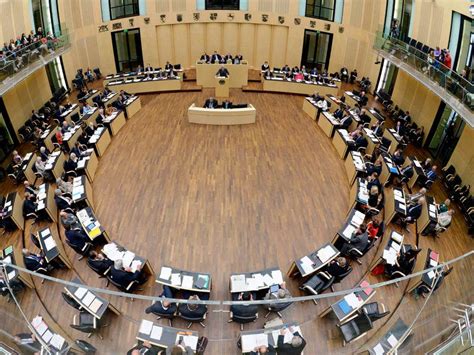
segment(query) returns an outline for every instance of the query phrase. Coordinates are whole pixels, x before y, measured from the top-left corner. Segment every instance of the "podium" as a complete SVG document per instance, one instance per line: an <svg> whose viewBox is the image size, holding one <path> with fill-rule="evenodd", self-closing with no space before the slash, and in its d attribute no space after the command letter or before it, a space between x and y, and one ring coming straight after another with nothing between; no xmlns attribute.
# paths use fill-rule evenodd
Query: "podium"
<svg viewBox="0 0 474 355"><path fill-rule="evenodd" d="M229 78L216 76L215 79L215 97L220 98L228 98L229 96Z"/></svg>

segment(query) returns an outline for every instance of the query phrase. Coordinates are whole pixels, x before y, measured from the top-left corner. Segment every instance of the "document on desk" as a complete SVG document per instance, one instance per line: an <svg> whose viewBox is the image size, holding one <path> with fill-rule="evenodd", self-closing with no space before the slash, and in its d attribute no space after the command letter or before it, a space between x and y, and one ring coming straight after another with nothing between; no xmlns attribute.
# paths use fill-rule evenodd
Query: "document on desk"
<svg viewBox="0 0 474 355"><path fill-rule="evenodd" d="M181 287L185 289L192 289L193 287L193 277L189 275L184 275L183 274L182 283Z"/></svg>
<svg viewBox="0 0 474 355"><path fill-rule="evenodd" d="M357 227L361 225L364 222L365 216L366 215L359 211L355 211L354 215L351 222L353 222L351 223Z"/></svg>
<svg viewBox="0 0 474 355"><path fill-rule="evenodd" d="M50 236L44 240L45 246L47 251L49 251L57 246L52 236Z"/></svg>
<svg viewBox="0 0 474 355"><path fill-rule="evenodd" d="M65 340L62 336L58 334L54 334L52 338L51 339L50 344L55 348L59 350L61 350L65 342Z"/></svg>
<svg viewBox="0 0 474 355"><path fill-rule="evenodd" d="M287 329L286 333L284 335L284 343L291 343L292 340L294 336L294 334ZM301 334L299 326L294 326L293 329L294 333L299 332Z"/></svg>
<svg viewBox="0 0 474 355"><path fill-rule="evenodd" d="M139 333L149 335L152 331L153 326L153 322L146 320L142 320L139 331Z"/></svg>
<svg viewBox="0 0 474 355"><path fill-rule="evenodd" d="M14 278L16 274L15 270L13 270L9 272L7 276L8 276L8 280L10 280Z"/></svg>
<svg viewBox="0 0 474 355"><path fill-rule="evenodd" d="M427 273L427 277L428 276L430 280L434 278L435 276L435 272L433 271L431 271Z"/></svg>
<svg viewBox="0 0 474 355"><path fill-rule="evenodd" d="M357 309L362 303L362 301L353 293L346 295L344 298L348 304L348 305L354 309Z"/></svg>
<svg viewBox="0 0 474 355"><path fill-rule="evenodd" d="M38 205L37 203L36 211L40 211L44 209L45 207L44 201L43 200L39 200Z"/></svg>
<svg viewBox="0 0 474 355"><path fill-rule="evenodd" d="M79 287L74 293L74 294L78 299L82 299L87 292L87 289L82 287Z"/></svg>
<svg viewBox="0 0 474 355"><path fill-rule="evenodd" d="M273 277L274 284L278 284L279 285L283 283L283 278L282 274L280 270L273 270L271 274L272 274L272 279Z"/></svg>
<svg viewBox="0 0 474 355"><path fill-rule="evenodd" d="M392 239L401 244L403 241L403 235L400 234L400 233L393 231L391 237Z"/></svg>
<svg viewBox="0 0 474 355"><path fill-rule="evenodd" d="M160 277L158 278L165 280L170 280L171 275L172 271L172 269L168 267L163 267L161 268Z"/></svg>
<svg viewBox="0 0 474 355"><path fill-rule="evenodd" d="M267 286L271 286L275 284L274 279L269 274L265 274L264 276L263 274L263 278L264 282Z"/></svg>
<svg viewBox="0 0 474 355"><path fill-rule="evenodd" d="M103 302L99 299L96 297L92 303L91 303L89 307L92 312L96 313L103 304Z"/></svg>
<svg viewBox="0 0 474 355"><path fill-rule="evenodd" d="M77 165L78 170L79 169L83 169L85 166L86 160L84 159L80 159Z"/></svg>
<svg viewBox="0 0 474 355"><path fill-rule="evenodd" d="M257 287L263 287L265 284L265 279L263 275L259 273L255 274L252 274L253 279L254 278L257 285Z"/></svg>
<svg viewBox="0 0 474 355"><path fill-rule="evenodd" d="M123 267L126 268L130 267L132 262L135 257L135 253L128 251L126 251L123 256Z"/></svg>
<svg viewBox="0 0 474 355"><path fill-rule="evenodd" d="M82 298L82 303L87 307L89 307L94 300L96 298L94 294L89 291L87 291L87 292L83 299Z"/></svg>
<svg viewBox="0 0 474 355"><path fill-rule="evenodd" d="M153 325L150 337L153 339L158 340L160 340L162 335L163 329L162 327Z"/></svg>
<svg viewBox="0 0 474 355"><path fill-rule="evenodd" d="M37 199L42 200L46 198L46 194L43 190L43 192L39 192L37 196Z"/></svg>
<svg viewBox="0 0 474 355"><path fill-rule="evenodd" d="M178 334L175 342L176 344L181 336L185 345L191 347L191 349L196 350L197 346L198 338L197 336L189 335L184 335Z"/></svg>
<svg viewBox="0 0 474 355"><path fill-rule="evenodd" d="M134 260L131 264L131 268L132 272L136 272L138 269L138 268L142 266L142 262L139 260Z"/></svg>
<svg viewBox="0 0 474 355"><path fill-rule="evenodd" d="M387 338L387 342L393 347L395 347L397 345L398 341L396 337L392 334Z"/></svg>
<svg viewBox="0 0 474 355"><path fill-rule="evenodd" d="M181 277L180 273L172 273L171 276L171 281L172 285L176 286L180 286L181 284Z"/></svg>
<svg viewBox="0 0 474 355"><path fill-rule="evenodd" d="M257 290L258 288L258 284L256 280L257 279L251 278L246 278L246 285L247 285L246 289L249 290ZM268 276L270 275L266 275L263 277ZM271 280L271 277L270 278Z"/></svg>
<svg viewBox="0 0 474 355"><path fill-rule="evenodd" d="M383 348L381 344L379 343L373 348L373 352L374 351L376 355L383 355L385 353Z"/></svg>
<svg viewBox="0 0 474 355"><path fill-rule="evenodd" d="M348 239L351 239L353 234L356 230L356 229L353 225L349 224L349 226L348 224L343 232L343 236Z"/></svg>
<svg viewBox="0 0 474 355"><path fill-rule="evenodd" d="M241 274L242 275L232 275L231 278L231 292L242 292L246 290L247 288L246 284L245 275Z"/></svg>
<svg viewBox="0 0 474 355"><path fill-rule="evenodd" d="M395 194L394 195L395 200L403 204L407 203L406 202L405 200L402 196Z"/></svg>
<svg viewBox="0 0 474 355"><path fill-rule="evenodd" d="M395 265L396 259L397 259L396 252L393 248L391 248L387 250L386 249L383 251L383 255L382 257L386 262L386 263L391 265Z"/></svg>
<svg viewBox="0 0 474 355"><path fill-rule="evenodd" d="M327 261L335 255L335 251L333 249L330 245L327 246L319 250L317 254L318 258L320 259L322 263L326 263Z"/></svg>
<svg viewBox="0 0 474 355"><path fill-rule="evenodd" d="M307 255L300 260L301 267L303 268L305 274L309 273L314 270L313 266L313 262Z"/></svg>
<svg viewBox="0 0 474 355"><path fill-rule="evenodd" d="M244 353L248 353L252 351L256 348L262 346L268 346L268 338L267 334L263 333L258 333L260 334L253 334L243 335L241 339L242 351Z"/></svg>
<svg viewBox="0 0 474 355"><path fill-rule="evenodd" d="M43 334L42 339L47 343L49 343L53 336L53 333L49 330L48 330Z"/></svg>
<svg viewBox="0 0 474 355"><path fill-rule="evenodd" d="M393 191L394 195L399 197L403 197L403 193L399 190L398 189L394 189Z"/></svg>
<svg viewBox="0 0 474 355"><path fill-rule="evenodd" d="M46 228L46 229L40 232L41 237L44 238L48 236L49 234L50 236L50 232L49 228Z"/></svg>

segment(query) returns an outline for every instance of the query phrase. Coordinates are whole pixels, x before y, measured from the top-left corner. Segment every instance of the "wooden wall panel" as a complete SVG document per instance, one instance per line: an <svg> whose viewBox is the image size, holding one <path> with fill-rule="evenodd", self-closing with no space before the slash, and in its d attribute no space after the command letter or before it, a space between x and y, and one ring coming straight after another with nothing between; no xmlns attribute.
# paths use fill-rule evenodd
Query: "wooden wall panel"
<svg viewBox="0 0 474 355"><path fill-rule="evenodd" d="M190 56L192 65L194 65L195 61L198 60L203 53L206 46L206 24L194 23L189 25L190 43Z"/></svg>
<svg viewBox="0 0 474 355"><path fill-rule="evenodd" d="M31 115L31 110L38 109L48 100L52 97L52 95L47 77L46 70L43 68L36 71L27 78L19 83L12 89L3 95L3 99L9 116L16 133L17 131Z"/></svg>
<svg viewBox="0 0 474 355"><path fill-rule="evenodd" d="M208 53L212 53L215 51L221 53L223 52L222 37L222 32L223 25L219 23L208 23L206 29L206 50Z"/></svg>
<svg viewBox="0 0 474 355"><path fill-rule="evenodd" d="M288 14L289 10L289 4L290 0L275 0L274 7L274 12L278 14Z"/></svg>
<svg viewBox="0 0 474 355"><path fill-rule="evenodd" d="M244 59L247 59L252 65L254 61L255 35L255 31L256 25L252 24L247 24L245 23L240 25L240 51Z"/></svg>
<svg viewBox="0 0 474 355"><path fill-rule="evenodd" d="M189 67L191 63L190 53L189 24L178 24L173 26L173 36L175 40L174 47L174 54L173 63L180 63L185 67Z"/></svg>
<svg viewBox="0 0 474 355"><path fill-rule="evenodd" d="M465 127L448 164L453 164L456 168L456 172L462 177L463 183L467 184L474 185L474 150L472 147L472 142L474 142L474 130L468 126Z"/></svg>
<svg viewBox="0 0 474 355"><path fill-rule="evenodd" d="M100 62L99 49L96 36L90 36L85 38L85 45L87 49L87 54L88 60L87 64L91 69L98 66ZM83 67L85 68L84 64Z"/></svg>
<svg viewBox="0 0 474 355"><path fill-rule="evenodd" d="M173 56L174 49L173 42L173 35L172 26L156 26L157 33L158 51L158 61L157 66L164 66L166 63L166 61L175 62Z"/></svg>
<svg viewBox="0 0 474 355"><path fill-rule="evenodd" d="M271 44L272 42L270 60L273 66L281 67L285 64L286 60L286 56L288 39L288 28L280 26L272 26L272 31Z"/></svg>
<svg viewBox="0 0 474 355"><path fill-rule="evenodd" d="M239 25L235 23L224 23L223 26L223 53L230 53L235 56L239 50L239 39L240 41Z"/></svg>
<svg viewBox="0 0 474 355"><path fill-rule="evenodd" d="M88 26L93 25L95 24L94 17L94 10L93 6L95 1L93 0L81 0L82 21L83 25L84 26Z"/></svg>
<svg viewBox="0 0 474 355"><path fill-rule="evenodd" d="M258 25L256 29L256 35L254 53L254 63L262 63L265 61L271 61L271 52L270 54L271 46L271 39L272 25ZM274 63L269 63L272 65Z"/></svg>
<svg viewBox="0 0 474 355"><path fill-rule="evenodd" d="M160 13L164 12L168 12L170 8L169 4L169 0L156 0L155 3L156 8L156 12Z"/></svg>

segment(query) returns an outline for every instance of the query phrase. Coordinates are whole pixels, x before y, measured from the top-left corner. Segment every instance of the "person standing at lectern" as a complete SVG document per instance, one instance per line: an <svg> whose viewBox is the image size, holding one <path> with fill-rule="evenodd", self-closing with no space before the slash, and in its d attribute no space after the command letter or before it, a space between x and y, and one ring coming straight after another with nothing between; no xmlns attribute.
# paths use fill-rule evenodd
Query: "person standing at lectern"
<svg viewBox="0 0 474 355"><path fill-rule="evenodd" d="M217 70L216 76L221 77L223 77L228 78L229 74L229 71L223 66L221 66L218 71Z"/></svg>
<svg viewBox="0 0 474 355"><path fill-rule="evenodd" d="M211 97L208 99L207 99L204 105L204 108L213 108L211 109L217 108L218 104L218 102L215 98Z"/></svg>

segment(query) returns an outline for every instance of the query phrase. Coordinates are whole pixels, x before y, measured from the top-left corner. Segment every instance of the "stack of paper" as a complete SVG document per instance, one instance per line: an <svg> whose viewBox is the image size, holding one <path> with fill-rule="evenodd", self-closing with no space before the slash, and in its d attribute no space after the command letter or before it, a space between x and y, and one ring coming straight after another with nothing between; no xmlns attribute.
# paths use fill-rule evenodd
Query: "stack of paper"
<svg viewBox="0 0 474 355"><path fill-rule="evenodd" d="M127 251L126 251L123 256L123 260L122 258L123 263L123 267L126 268L130 267L132 262L135 257L135 255L133 252Z"/></svg>
<svg viewBox="0 0 474 355"><path fill-rule="evenodd" d="M131 267L131 271L134 272L135 272L142 266L142 262L139 260L133 260L130 267Z"/></svg>
<svg viewBox="0 0 474 355"><path fill-rule="evenodd" d="M96 297L95 296L92 292L88 291L87 292L83 299L82 298L82 303L87 307L89 307Z"/></svg>
<svg viewBox="0 0 474 355"><path fill-rule="evenodd" d="M56 247L56 244L52 236L48 236L44 241L47 252L48 251Z"/></svg>
<svg viewBox="0 0 474 355"><path fill-rule="evenodd" d="M181 287L185 289L192 289L193 285L193 277L189 275L184 275L183 274L182 281Z"/></svg>
<svg viewBox="0 0 474 355"><path fill-rule="evenodd" d="M161 268L160 277L158 278L165 280L170 280L172 269L168 267L163 267Z"/></svg>
<svg viewBox="0 0 474 355"><path fill-rule="evenodd" d="M189 335L183 335L179 334L177 335L176 344L180 337L182 337L183 341L183 343L187 346L191 347L191 349L195 350L197 346L198 338L197 336Z"/></svg>
<svg viewBox="0 0 474 355"><path fill-rule="evenodd" d="M61 350L65 342L65 339L61 336L58 334L54 334L51 339L50 342L51 345L55 348L59 350Z"/></svg>
<svg viewBox="0 0 474 355"><path fill-rule="evenodd" d="M383 258L386 262L386 263L394 266L397 258L396 251L392 248L387 249L389 250L385 249L383 252Z"/></svg>
<svg viewBox="0 0 474 355"><path fill-rule="evenodd" d="M343 236L348 239L351 239L352 237L352 236L356 230L356 229L353 225L349 224L345 229L343 232Z"/></svg>
<svg viewBox="0 0 474 355"><path fill-rule="evenodd" d="M245 275L241 274L243 275L232 275L231 278L231 292L240 292L245 291L247 287L246 284Z"/></svg>
<svg viewBox="0 0 474 355"><path fill-rule="evenodd" d="M392 334L388 337L387 342L393 347L395 347L397 345L398 341L396 337Z"/></svg>
<svg viewBox="0 0 474 355"><path fill-rule="evenodd" d="M357 309L362 303L362 301L353 293L352 293L345 296L344 299L348 304L350 306L354 309Z"/></svg>
<svg viewBox="0 0 474 355"><path fill-rule="evenodd" d="M262 274L258 273L259 274L253 274L252 277L253 278L255 279L256 284L258 288L263 287L266 283L268 286L272 286L267 284L268 279L267 281L265 278ZM266 274L265 276L267 276Z"/></svg>
<svg viewBox="0 0 474 355"><path fill-rule="evenodd" d="M283 279L282 274L280 270L275 270L273 271L272 272L272 276L274 283L279 285L283 283Z"/></svg>
<svg viewBox="0 0 474 355"><path fill-rule="evenodd" d="M300 260L301 266L306 274L312 271L313 271L313 262L307 255Z"/></svg>
<svg viewBox="0 0 474 355"><path fill-rule="evenodd" d="M175 286L180 286L181 284L181 274L179 273L172 273L171 276L171 284Z"/></svg>
<svg viewBox="0 0 474 355"><path fill-rule="evenodd" d="M334 256L335 253L333 249L330 245L327 245L327 246L319 250L317 253L318 258L320 259L322 263L324 263Z"/></svg>
<svg viewBox="0 0 474 355"><path fill-rule="evenodd" d="M253 334L243 335L241 338L242 352L244 353L248 353L254 351L255 348L262 346L268 346L268 338L267 334L263 333L259 333L261 334Z"/></svg>
<svg viewBox="0 0 474 355"><path fill-rule="evenodd" d="M403 235L402 235L395 231L393 231L391 235L391 238L400 244L403 242Z"/></svg>
<svg viewBox="0 0 474 355"><path fill-rule="evenodd" d="M358 227L363 223L366 215L359 211L355 211L354 215L351 221L351 222L354 226Z"/></svg>
<svg viewBox="0 0 474 355"><path fill-rule="evenodd" d="M162 327L153 325L150 337L153 339L158 340L160 340L162 335L163 329Z"/></svg>
<svg viewBox="0 0 474 355"><path fill-rule="evenodd" d="M152 331L153 326L153 322L146 320L142 320L142 322L140 326L139 333L149 335Z"/></svg>

